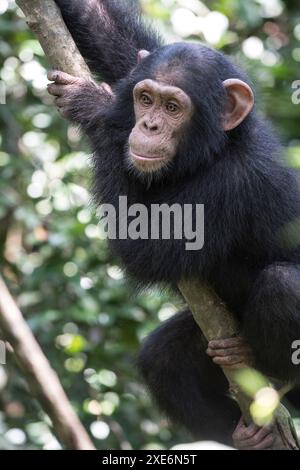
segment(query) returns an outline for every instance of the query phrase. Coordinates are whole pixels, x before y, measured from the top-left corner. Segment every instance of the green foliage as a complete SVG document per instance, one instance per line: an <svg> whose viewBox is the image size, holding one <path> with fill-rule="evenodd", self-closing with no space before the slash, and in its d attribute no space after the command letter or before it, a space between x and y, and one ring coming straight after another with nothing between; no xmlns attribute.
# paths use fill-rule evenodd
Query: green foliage
<svg viewBox="0 0 300 470"><path fill-rule="evenodd" d="M124 275L110 255L99 231L95 212L89 203L89 163L87 147L73 127L68 125L59 118L45 89L47 62L38 43L31 34L12 0L0 0L0 84L5 86L7 104L0 105L0 245L1 267L13 293L52 365L57 372L71 401L87 429L91 431L98 448L169 448L172 444L189 439L185 434L173 431L154 408L138 380L134 366L134 357L143 337L174 310L175 299L158 291L137 295L124 279ZM297 1L229 0L143 0L142 4L146 14L152 16L170 40L202 40L234 56L246 65L259 89L258 104L274 122L291 149L289 155L297 164L300 142L300 106L291 104L292 82L299 79L300 45L300 15ZM7 365L0 370L0 410L1 448L55 448L59 445L54 439L48 418L28 393L21 374L9 358Z"/></svg>

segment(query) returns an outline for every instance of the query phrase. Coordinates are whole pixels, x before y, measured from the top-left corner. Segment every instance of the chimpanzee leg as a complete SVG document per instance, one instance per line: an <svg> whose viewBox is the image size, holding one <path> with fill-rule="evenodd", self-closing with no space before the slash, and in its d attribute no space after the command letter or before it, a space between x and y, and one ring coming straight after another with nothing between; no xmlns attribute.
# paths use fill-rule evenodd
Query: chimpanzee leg
<svg viewBox="0 0 300 470"><path fill-rule="evenodd" d="M243 323L243 335L247 340L254 354L257 368L269 375L279 379L300 381L300 366L292 363L292 345L295 340L300 340L300 266L283 263L269 266L261 272L253 288L252 293L246 307Z"/></svg>
<svg viewBox="0 0 300 470"><path fill-rule="evenodd" d="M143 346L138 359L138 365L143 377L160 408L175 422L182 424L197 438L214 440L232 445L232 434L240 418L240 411L237 405L228 395L228 384L221 369L212 362L205 352L207 348L207 343L189 311L184 311L165 323L147 338Z"/></svg>

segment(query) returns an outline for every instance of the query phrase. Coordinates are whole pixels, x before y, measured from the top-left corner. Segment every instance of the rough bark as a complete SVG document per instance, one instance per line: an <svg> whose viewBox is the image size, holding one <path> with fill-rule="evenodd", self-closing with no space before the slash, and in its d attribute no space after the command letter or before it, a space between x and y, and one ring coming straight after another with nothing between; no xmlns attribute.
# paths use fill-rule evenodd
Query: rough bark
<svg viewBox="0 0 300 470"><path fill-rule="evenodd" d="M17 5L21 8L26 17L27 24L36 35L53 69L61 70L72 75L83 78L90 78L90 72L88 67L81 55L65 24L62 19L59 9L53 0L16 0Z"/></svg>

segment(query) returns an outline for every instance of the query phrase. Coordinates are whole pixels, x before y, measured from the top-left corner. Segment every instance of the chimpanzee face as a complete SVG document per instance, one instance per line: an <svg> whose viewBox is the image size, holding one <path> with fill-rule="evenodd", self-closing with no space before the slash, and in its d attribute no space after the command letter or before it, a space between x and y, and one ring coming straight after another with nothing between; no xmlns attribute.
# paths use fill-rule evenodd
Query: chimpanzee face
<svg viewBox="0 0 300 470"><path fill-rule="evenodd" d="M197 110L189 95L180 87L180 65L174 76L174 70L166 66L163 72L157 70L154 77L144 79L136 84L133 90L133 97L135 117L135 125L130 134L128 145L130 162L140 173L156 173L169 166L177 154L181 139L185 134L187 128ZM230 131L238 126L248 115L254 106L254 96L250 86L239 79L231 78L223 82L224 91L226 98L221 116L198 116L198 120L209 120L210 125L215 127L218 119L222 120L222 125L224 132ZM151 54L143 50L138 53L138 63L142 62ZM198 73L201 75L201 66Z"/></svg>
<svg viewBox="0 0 300 470"><path fill-rule="evenodd" d="M179 143L181 133L192 117L193 111L193 106L190 98L184 91L177 87L173 86L169 86L150 79L146 79L138 83L135 87L133 93L134 104L136 123L129 138L129 156L134 166L139 170L143 172L154 172L159 170L172 161L176 154Z"/></svg>

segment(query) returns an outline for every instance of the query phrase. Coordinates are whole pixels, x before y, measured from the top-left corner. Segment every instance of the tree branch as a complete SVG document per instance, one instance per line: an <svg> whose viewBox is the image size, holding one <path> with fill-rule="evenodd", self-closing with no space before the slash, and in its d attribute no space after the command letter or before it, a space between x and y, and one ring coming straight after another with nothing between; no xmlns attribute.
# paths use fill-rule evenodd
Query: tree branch
<svg viewBox="0 0 300 470"><path fill-rule="evenodd" d="M213 290L208 286L195 281L180 282L179 288L187 302L194 316L196 322L199 326L208 341L215 339L231 337L239 333L238 325L233 315L227 310L225 305ZM272 448L275 450L299 450L299 444L292 420L286 408L281 403L275 414L275 440ZM222 369L229 383L229 388L231 393L238 403L245 421L250 424L252 420L249 409L252 401L250 397L245 394L236 383L235 378L237 371L226 368Z"/></svg>
<svg viewBox="0 0 300 470"><path fill-rule="evenodd" d="M68 450L94 450L94 446L70 404L56 374L50 365L48 361L34 337L22 314L0 275L0 327L6 339L12 347L17 363L21 368L27 380L28 385L32 393L40 402L52 421L54 429L58 437Z"/></svg>
<svg viewBox="0 0 300 470"><path fill-rule="evenodd" d="M0 276L0 326L13 348L17 361L22 369L32 393L40 402L45 410L52 420L54 429L62 443L70 450L95 450L94 446L71 406L56 374L51 367L14 301ZM52 67L82 78L87 78L91 76L89 69L73 40L62 18L59 10L53 0L16 0L17 5L21 8L25 15L29 26L36 35Z"/></svg>
<svg viewBox="0 0 300 470"><path fill-rule="evenodd" d="M89 68L82 57L61 16L59 9L53 0L16 0L17 5L22 9L26 17L27 24L36 35L52 67L78 77L83 78L89 78L91 75Z"/></svg>

